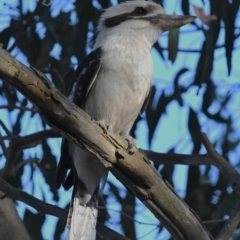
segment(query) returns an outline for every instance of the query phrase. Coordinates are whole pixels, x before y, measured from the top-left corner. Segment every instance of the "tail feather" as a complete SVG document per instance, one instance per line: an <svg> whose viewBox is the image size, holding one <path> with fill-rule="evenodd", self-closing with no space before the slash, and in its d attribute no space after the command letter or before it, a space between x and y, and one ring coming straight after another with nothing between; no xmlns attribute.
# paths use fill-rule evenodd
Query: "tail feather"
<svg viewBox="0 0 240 240"><path fill-rule="evenodd" d="M94 196L88 204L81 204L81 199L78 197L74 197L71 206L70 206L68 218L67 225L69 229L68 234L66 240L95 240L96 234L96 230L97 216L98 210L97 211L98 198Z"/></svg>

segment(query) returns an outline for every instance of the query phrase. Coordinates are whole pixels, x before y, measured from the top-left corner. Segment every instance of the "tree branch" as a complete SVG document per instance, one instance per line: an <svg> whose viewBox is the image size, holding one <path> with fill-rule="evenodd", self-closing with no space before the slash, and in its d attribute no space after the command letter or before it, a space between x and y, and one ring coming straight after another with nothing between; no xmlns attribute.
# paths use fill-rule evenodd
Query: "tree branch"
<svg viewBox="0 0 240 240"><path fill-rule="evenodd" d="M8 104L10 105L2 105L1 104L0 109L6 109L13 110L17 109L23 111L37 112L37 109L25 107L26 106L20 106L14 105Z"/></svg>
<svg viewBox="0 0 240 240"><path fill-rule="evenodd" d="M240 200L239 200L236 205L232 212L232 213L229 218L226 222L224 226L219 233L217 238L215 239L218 240L223 240L230 239L234 230L235 230L238 225L240 221Z"/></svg>
<svg viewBox="0 0 240 240"><path fill-rule="evenodd" d="M135 196L139 198L162 223L165 226L175 239L196 240L208 240L212 238L202 223L195 214L184 202L170 186L164 182L156 170L150 163L150 162L142 152L137 152L133 155L129 155L127 151L129 142L117 135L108 131L102 129L83 111L70 101L57 90L53 88L46 76L36 70L32 71L9 55L5 50L0 49L0 76L6 81L17 89L33 103L39 111L42 117L53 129L79 146L84 148L96 155L104 166L112 171L112 172L122 183L128 187Z"/></svg>
<svg viewBox="0 0 240 240"><path fill-rule="evenodd" d="M209 140L206 134L205 133L201 133L200 135L202 142L204 145L208 153L210 163L216 166L227 180L234 190L239 194L240 194L240 176L236 170L231 166L229 162L225 159L216 151L214 147Z"/></svg>
<svg viewBox="0 0 240 240"><path fill-rule="evenodd" d="M15 167L14 169L14 164L15 160L19 153L22 149L26 149L32 147L34 147L49 137L58 137L60 136L56 132L51 129L49 130L45 130L32 134L25 136L15 136L11 134L8 136L8 140L10 140L10 142L9 147L5 149L6 164L1 174L1 176L5 179L6 179L10 176L14 175L16 171Z"/></svg>
<svg viewBox="0 0 240 240"><path fill-rule="evenodd" d="M50 215L55 216L65 221L66 221L67 217L67 211L60 208L56 206L46 203L45 203L38 199L34 197L29 194L22 191L18 190L13 187L0 177L0 190L4 192L5 193L7 197L23 202L28 205L32 207L42 214L46 214Z"/></svg>
<svg viewBox="0 0 240 240"><path fill-rule="evenodd" d="M187 165L195 166L202 165L211 165L212 163L211 159L208 155L208 154L185 154L165 153L159 153L147 150L144 150L144 151L148 158L152 160L155 163L153 164L158 166L162 164L167 165L172 165L176 164Z"/></svg>
<svg viewBox="0 0 240 240"><path fill-rule="evenodd" d="M4 192L6 196L7 197L20 201L32 207L38 211L39 213L44 214L51 215L59 218L66 222L68 213L67 212L67 211L63 209L58 207L44 202L34 197L29 194L22 191L16 189L9 184L0 177L0 190ZM100 223L97 223L97 232L107 240L131 240L126 237L123 236L109 228Z"/></svg>

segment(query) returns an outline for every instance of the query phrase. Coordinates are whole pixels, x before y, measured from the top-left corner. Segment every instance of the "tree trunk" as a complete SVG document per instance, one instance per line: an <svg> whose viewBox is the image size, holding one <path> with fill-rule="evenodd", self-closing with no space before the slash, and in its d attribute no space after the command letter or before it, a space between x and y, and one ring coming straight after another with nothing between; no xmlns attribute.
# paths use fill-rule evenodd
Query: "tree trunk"
<svg viewBox="0 0 240 240"><path fill-rule="evenodd" d="M13 202L12 199L5 197L6 198L0 199L0 240L31 240L31 239L24 225L17 212ZM0 196L4 196L4 193L0 191Z"/></svg>

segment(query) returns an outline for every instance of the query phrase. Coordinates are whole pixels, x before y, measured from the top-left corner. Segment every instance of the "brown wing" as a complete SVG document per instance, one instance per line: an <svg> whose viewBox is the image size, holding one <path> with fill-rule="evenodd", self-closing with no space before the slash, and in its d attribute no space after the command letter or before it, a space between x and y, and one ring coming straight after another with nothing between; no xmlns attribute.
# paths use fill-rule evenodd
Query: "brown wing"
<svg viewBox="0 0 240 240"><path fill-rule="evenodd" d="M68 90L69 99L73 102L79 107L82 108L84 103L85 102L89 92L94 83L101 68L101 52L102 54L101 48L97 48L97 49L90 53L83 61L76 70L74 74L73 78L71 82L69 92ZM72 160L72 159L69 153L69 140L62 137L61 154L60 159L57 170L56 185L58 189L62 184L65 189L69 189L73 184ZM68 176L66 175L70 169Z"/></svg>

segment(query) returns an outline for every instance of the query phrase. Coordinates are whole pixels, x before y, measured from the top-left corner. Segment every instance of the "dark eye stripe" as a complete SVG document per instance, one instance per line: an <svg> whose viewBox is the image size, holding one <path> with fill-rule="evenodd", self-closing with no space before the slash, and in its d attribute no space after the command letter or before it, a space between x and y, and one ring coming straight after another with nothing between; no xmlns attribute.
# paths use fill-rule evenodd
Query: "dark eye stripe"
<svg viewBox="0 0 240 240"><path fill-rule="evenodd" d="M123 13L125 14L121 14L110 18L108 18L104 21L104 25L109 28L114 27L129 19L130 15L129 13Z"/></svg>
<svg viewBox="0 0 240 240"><path fill-rule="evenodd" d="M141 16L145 16L147 14L147 10L141 7L136 7L133 12L121 14L110 18L108 18L104 21L104 25L109 28L114 27L118 25L127 20L133 19L134 17Z"/></svg>

